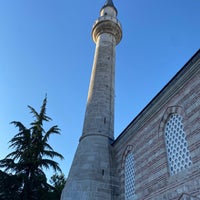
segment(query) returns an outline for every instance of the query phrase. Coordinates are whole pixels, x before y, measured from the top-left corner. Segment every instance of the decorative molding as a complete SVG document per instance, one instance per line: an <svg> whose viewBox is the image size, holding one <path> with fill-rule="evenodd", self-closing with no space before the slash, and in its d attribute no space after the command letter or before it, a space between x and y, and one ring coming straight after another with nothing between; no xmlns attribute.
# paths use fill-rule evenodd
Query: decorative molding
<svg viewBox="0 0 200 200"><path fill-rule="evenodd" d="M177 199L180 200L200 200L200 198L195 197L190 195L186 193L182 193L182 195Z"/></svg>
<svg viewBox="0 0 200 200"><path fill-rule="evenodd" d="M180 114L183 118L184 120L186 115L182 107L180 106L171 106L167 108L164 113L159 125L158 132L158 137L161 137L163 134L165 125L170 115L175 113Z"/></svg>
<svg viewBox="0 0 200 200"><path fill-rule="evenodd" d="M122 165L122 169L124 169L125 160L128 154L133 151L133 145L128 145L125 150L122 157L122 163L121 161Z"/></svg>

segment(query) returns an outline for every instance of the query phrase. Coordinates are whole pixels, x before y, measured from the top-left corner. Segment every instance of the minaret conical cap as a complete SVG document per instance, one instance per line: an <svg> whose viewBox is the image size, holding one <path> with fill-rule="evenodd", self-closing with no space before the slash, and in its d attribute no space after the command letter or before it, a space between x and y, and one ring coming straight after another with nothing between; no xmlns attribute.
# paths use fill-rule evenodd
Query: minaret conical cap
<svg viewBox="0 0 200 200"><path fill-rule="evenodd" d="M106 5L115 7L114 6L113 1L111 0L107 0L105 4Z"/></svg>
<svg viewBox="0 0 200 200"><path fill-rule="evenodd" d="M114 5L114 4L112 0L106 0L106 2L102 8L101 10L106 7L109 6L114 8L117 14L117 10L115 6Z"/></svg>

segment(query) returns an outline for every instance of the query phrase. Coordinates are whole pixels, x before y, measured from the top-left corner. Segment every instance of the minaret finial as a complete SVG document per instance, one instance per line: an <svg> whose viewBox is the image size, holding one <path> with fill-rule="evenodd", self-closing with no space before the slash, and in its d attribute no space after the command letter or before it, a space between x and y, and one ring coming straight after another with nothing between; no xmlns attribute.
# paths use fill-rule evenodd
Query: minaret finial
<svg viewBox="0 0 200 200"><path fill-rule="evenodd" d="M102 8L101 10L106 7L109 6L114 8L117 14L117 10L115 6L114 5L113 0L106 0L106 2Z"/></svg>
<svg viewBox="0 0 200 200"><path fill-rule="evenodd" d="M114 6L113 1L111 0L107 0L105 4L105 5Z"/></svg>

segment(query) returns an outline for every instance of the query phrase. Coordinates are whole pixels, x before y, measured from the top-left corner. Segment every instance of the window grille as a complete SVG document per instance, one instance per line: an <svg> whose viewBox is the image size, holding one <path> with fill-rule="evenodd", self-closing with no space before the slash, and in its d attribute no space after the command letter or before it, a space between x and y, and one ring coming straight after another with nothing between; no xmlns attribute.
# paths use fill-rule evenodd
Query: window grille
<svg viewBox="0 0 200 200"><path fill-rule="evenodd" d="M167 151L170 174L173 175L189 167L192 163L190 153L188 149L188 145L186 139L186 135L183 127L182 118L179 114L172 114L166 124L165 129L165 139Z"/></svg>
<svg viewBox="0 0 200 200"><path fill-rule="evenodd" d="M134 164L134 158L132 153L129 153L126 158L125 161L125 198L126 200L130 200L134 199L135 195L135 181Z"/></svg>

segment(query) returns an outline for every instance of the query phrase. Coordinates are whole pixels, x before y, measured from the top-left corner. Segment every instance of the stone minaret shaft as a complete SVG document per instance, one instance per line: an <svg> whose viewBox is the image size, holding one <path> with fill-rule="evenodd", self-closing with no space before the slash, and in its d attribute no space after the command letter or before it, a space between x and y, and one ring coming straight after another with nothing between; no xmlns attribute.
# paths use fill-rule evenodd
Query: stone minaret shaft
<svg viewBox="0 0 200 200"><path fill-rule="evenodd" d="M120 41L121 37L121 29L119 23L116 18L116 9L112 6L104 6L101 11L101 16L95 23L93 27L92 33L93 39L96 44L96 48L90 84L86 111L84 124L83 131L83 137L91 135L96 134L102 135L113 139L114 135L114 101L115 73L115 48L116 44Z"/></svg>
<svg viewBox="0 0 200 200"><path fill-rule="evenodd" d="M89 90L88 94L87 105L83 127L83 131L69 174L66 185L63 191L61 199L64 200L100 200L104 199L109 200L113 199L112 172L111 171L112 166L111 147L110 143L114 138L114 117L115 73L115 47L120 42L122 35L122 31L121 26L116 17L117 15L117 10L111 0L107 0L100 13L100 17L96 21L92 30L92 36L95 43L96 43L96 47Z"/></svg>

